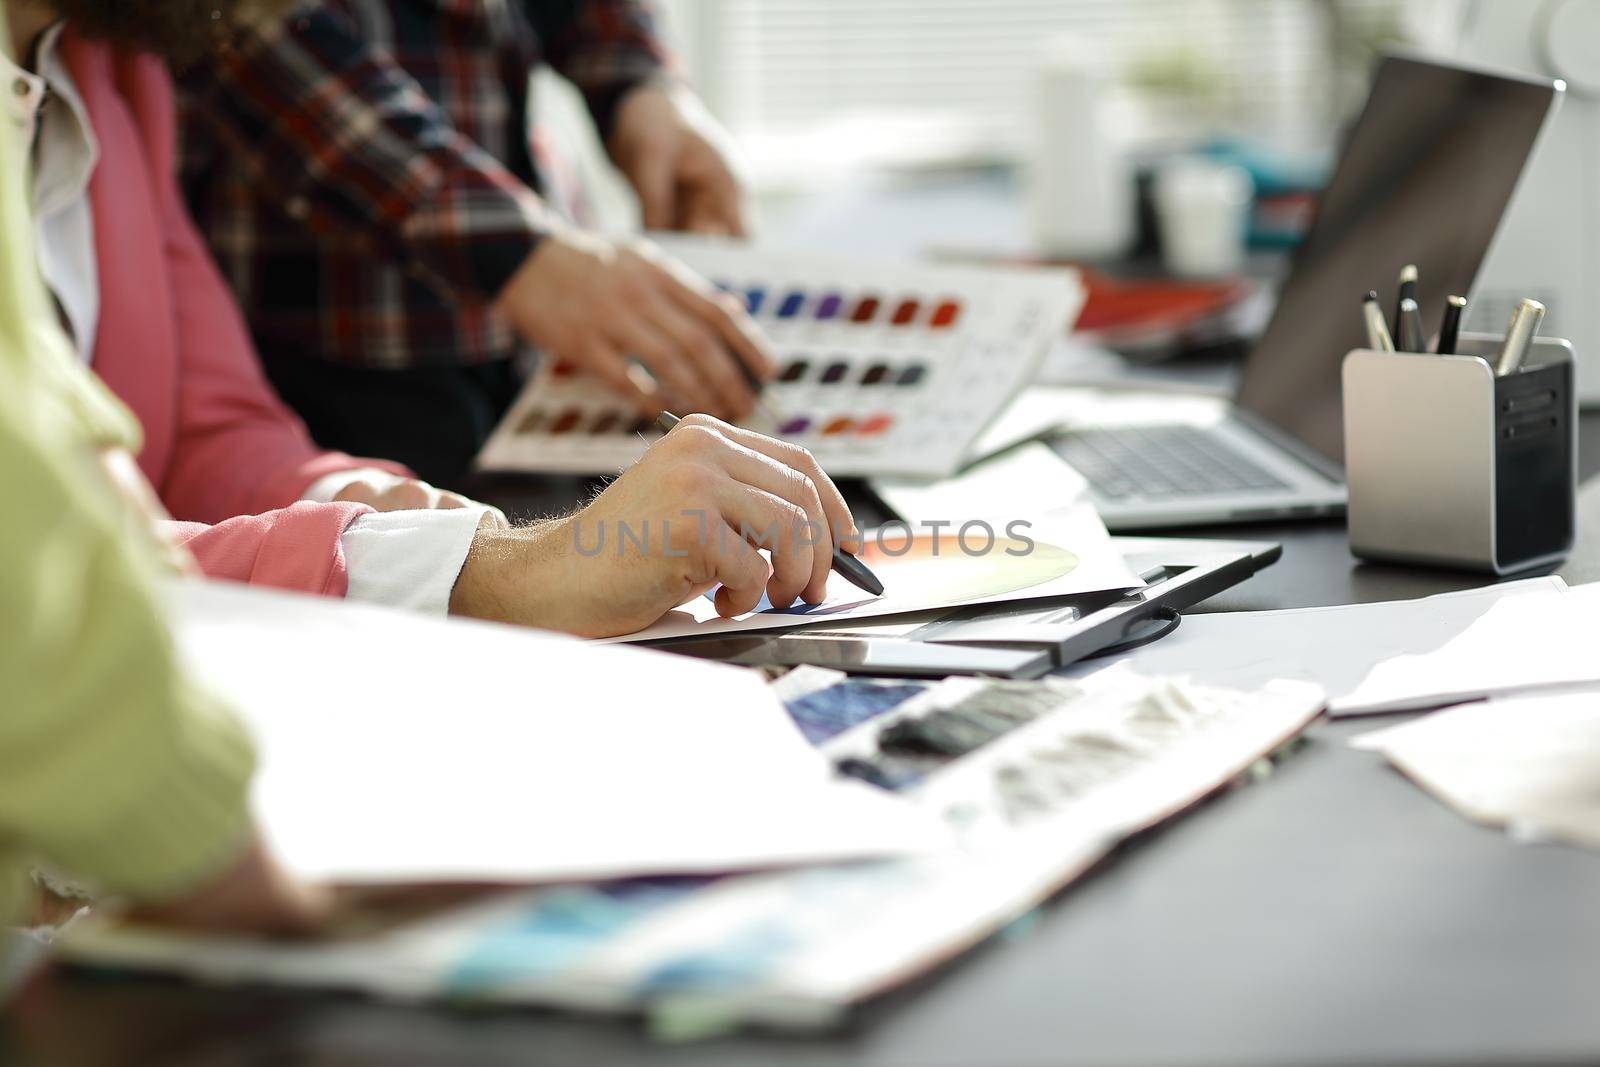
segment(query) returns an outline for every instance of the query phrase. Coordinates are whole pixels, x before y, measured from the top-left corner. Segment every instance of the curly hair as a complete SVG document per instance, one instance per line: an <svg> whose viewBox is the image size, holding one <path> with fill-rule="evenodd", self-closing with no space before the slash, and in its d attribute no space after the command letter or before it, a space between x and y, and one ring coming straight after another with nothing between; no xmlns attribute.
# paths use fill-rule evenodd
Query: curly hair
<svg viewBox="0 0 1600 1067"><path fill-rule="evenodd" d="M247 25L283 16L297 0L40 0L65 19L80 34L130 49L151 51L179 63L194 61L225 45L236 31Z"/></svg>

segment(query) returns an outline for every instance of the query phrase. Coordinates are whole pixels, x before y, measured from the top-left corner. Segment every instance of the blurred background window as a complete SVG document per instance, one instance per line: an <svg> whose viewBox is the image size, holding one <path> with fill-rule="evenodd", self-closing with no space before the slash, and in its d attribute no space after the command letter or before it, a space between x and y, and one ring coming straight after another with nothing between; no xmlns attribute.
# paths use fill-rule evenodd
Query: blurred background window
<svg viewBox="0 0 1600 1067"><path fill-rule="evenodd" d="M1287 149L1324 146L1363 94L1375 51L1398 43L1439 47L1458 21L1458 4L1433 0L981 0L669 0L666 7L673 32L709 105L741 140L764 187L816 172L819 163L839 168L1013 161L1027 158L1034 129L1035 85L1042 65L1065 51L1101 66L1111 83L1128 97L1129 139L1157 141L1179 131L1260 135Z"/></svg>
<svg viewBox="0 0 1600 1067"><path fill-rule="evenodd" d="M669 35L706 103L741 143L763 219L781 221L785 240L816 229L815 240L848 243L849 233L832 226L825 191L893 177L900 182L982 167L1010 181L1030 173L1101 167L1116 159L1138 163L1224 141L1248 145L1284 166L1319 174L1367 89L1377 54L1393 47L1452 50L1468 0L746 0L661 0ZM535 116L586 202L580 220L609 229L625 228L638 220L632 198L606 164L573 90L546 70L535 83ZM961 200L948 205L953 245L1014 246L1023 241L1022 221ZM1080 138L1072 127L1073 97L1044 99L1047 70L1092 72L1094 112L1104 137Z"/></svg>

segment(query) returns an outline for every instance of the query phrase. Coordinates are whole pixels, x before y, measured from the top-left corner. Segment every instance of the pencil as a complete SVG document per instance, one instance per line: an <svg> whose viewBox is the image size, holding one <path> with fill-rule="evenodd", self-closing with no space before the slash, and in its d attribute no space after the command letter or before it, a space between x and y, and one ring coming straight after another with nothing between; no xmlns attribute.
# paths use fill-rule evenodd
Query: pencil
<svg viewBox="0 0 1600 1067"><path fill-rule="evenodd" d="M755 408L772 426L774 430L784 421L781 415L767 400L766 385L739 353L730 350L731 357L747 386L752 392L755 398Z"/></svg>

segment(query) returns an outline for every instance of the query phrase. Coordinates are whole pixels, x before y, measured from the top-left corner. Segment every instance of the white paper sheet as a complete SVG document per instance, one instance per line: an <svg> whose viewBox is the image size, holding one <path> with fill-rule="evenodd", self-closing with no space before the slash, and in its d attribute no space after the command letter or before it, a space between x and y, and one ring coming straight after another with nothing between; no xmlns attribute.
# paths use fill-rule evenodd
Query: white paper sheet
<svg viewBox="0 0 1600 1067"><path fill-rule="evenodd" d="M1097 391L1076 387L1030 385L1017 394L972 447L968 461L987 457L1056 430L1071 420L1075 413L1088 413L1100 395Z"/></svg>
<svg viewBox="0 0 1600 1067"><path fill-rule="evenodd" d="M1588 589L1558 595L1514 596L1496 602L1460 632L1438 646L1419 645L1412 651L1377 663L1358 687L1333 701L1330 713L1338 717L1432 708L1493 695L1523 693L1600 682L1600 604Z"/></svg>
<svg viewBox="0 0 1600 1067"><path fill-rule="evenodd" d="M1395 766L1469 820L1507 828L1524 839L1558 840L1600 849L1600 694L1590 693L1497 700L1450 709L1401 726L1361 736L1352 745L1384 754Z"/></svg>
<svg viewBox="0 0 1600 1067"><path fill-rule="evenodd" d="M996 537L991 543L983 529L976 527L965 537L961 523L937 531L911 527L917 545L904 552L909 530L904 526L865 532L867 547L860 556L885 584L885 596L873 598L835 574L830 577L827 601L813 608L800 603L783 612L766 607L729 619L719 618L710 595L694 599L645 630L614 640L630 642L824 625L832 628L848 622L943 608L1067 596L1085 592L1142 587L1145 583L1129 567L1093 508L1086 505L1043 520L1020 519L1014 537L1007 537L1010 520L987 524ZM929 547L938 541L938 555Z"/></svg>
<svg viewBox="0 0 1600 1067"><path fill-rule="evenodd" d="M1062 515L1084 505L1089 483L1048 446L1034 442L990 458L949 479L933 481L874 479L873 489L904 520L920 527L931 521L959 522L971 519L1003 519L1023 516L1045 518Z"/></svg>
<svg viewBox="0 0 1600 1067"><path fill-rule="evenodd" d="M790 862L901 853L941 841L932 819L882 791L838 781L755 674L656 653L603 647L515 628L415 615L223 584L184 582L172 590L179 644L201 679L232 700L257 738L262 759L253 797L266 834L292 870L305 877L345 882L507 882L750 868Z"/></svg>
<svg viewBox="0 0 1600 1067"><path fill-rule="evenodd" d="M180 973L204 981L353 989L410 1000L426 997L612 1011L659 1011L724 1022L744 1020L794 1028L826 1027L839 1022L848 1006L906 982L1018 918L1101 859L1116 841L1179 812L1237 776L1303 728L1323 704L1314 686L1280 685L1245 694L1117 676L1087 700L1052 682L1021 687L1057 689L1059 704L912 790L916 803L949 821L951 848L899 861L805 868L732 877L699 886L563 886L521 891L424 917L372 936L332 942L262 942L93 923L79 926L57 951L90 964ZM997 682L955 678L925 691L898 711L922 714L963 705ZM863 737L846 733L826 743L835 756L857 751ZM1006 800L1020 773L1036 800L1018 807ZM790 684L801 692L827 682L826 672L810 672ZM1012 773L995 778L1002 761ZM1075 749L1083 759L1062 762Z"/></svg>
<svg viewBox="0 0 1600 1067"><path fill-rule="evenodd" d="M1021 391L993 422L970 451L968 462L992 455L1032 439L1086 424L1094 427L1177 423L1202 427L1218 425L1228 417L1228 399L1187 386L1174 390L1143 383L1138 390L1088 388L1079 386L1033 385Z"/></svg>
<svg viewBox="0 0 1600 1067"><path fill-rule="evenodd" d="M1540 669L1535 660L1503 649L1475 665L1428 659L1431 653L1443 655L1499 604L1517 601L1516 616L1538 624L1524 635L1528 642L1542 640L1545 619L1554 619L1569 599L1564 582L1552 576L1411 601L1296 610L1185 616L1182 625L1171 635L1118 661L1147 676L1185 675L1204 683L1250 690L1277 679L1314 681L1329 690L1334 714L1356 714L1380 710L1395 702L1412 707L1444 705L1448 694L1471 699L1484 693L1535 680ZM1085 677L1108 667L1084 665L1072 673ZM1600 653L1588 659L1600 669Z"/></svg>

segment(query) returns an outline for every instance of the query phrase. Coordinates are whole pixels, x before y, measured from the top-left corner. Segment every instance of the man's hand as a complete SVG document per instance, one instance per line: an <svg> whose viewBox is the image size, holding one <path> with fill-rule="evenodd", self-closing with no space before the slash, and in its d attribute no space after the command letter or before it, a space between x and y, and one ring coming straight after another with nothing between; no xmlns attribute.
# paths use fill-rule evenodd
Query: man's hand
<svg viewBox="0 0 1600 1067"><path fill-rule="evenodd" d="M638 193L645 229L685 231L743 237L747 231L747 213L730 137L689 90L677 85L651 83L631 91L620 103L607 147L613 160Z"/></svg>
<svg viewBox="0 0 1600 1067"><path fill-rule="evenodd" d="M376 476L351 482L334 495L333 500L366 504L379 512L414 510L450 510L471 507L474 502L453 492L439 489L426 482L415 479L389 478ZM502 527L510 525L502 511L491 507L489 511L491 524Z"/></svg>
<svg viewBox="0 0 1600 1067"><path fill-rule="evenodd" d="M416 479L397 478L380 481L376 478L362 478L348 484L332 498L336 501L352 502L365 504L380 512L411 510L444 510L468 507L471 501L454 493L436 488L430 484Z"/></svg>
<svg viewBox="0 0 1600 1067"><path fill-rule="evenodd" d="M645 240L617 243L594 235L570 232L546 235L494 304L522 337L552 358L572 363L600 379L646 414L652 416L667 406L739 419L751 413L756 398L736 361L742 362L762 382L771 377L776 367L769 348L737 297L722 293ZM642 376L629 363L630 356L645 365L651 375Z"/></svg>
<svg viewBox="0 0 1600 1067"><path fill-rule="evenodd" d="M239 860L219 877L178 900L155 906L142 906L130 916L139 921L210 932L226 932L288 937L313 935L324 926L332 911L327 893L301 883L282 869L259 838L253 839Z"/></svg>
<svg viewBox="0 0 1600 1067"><path fill-rule="evenodd" d="M825 598L835 538L849 547L861 537L838 489L805 450L699 415L687 417L581 513L521 530L479 533L452 596L452 613L564 631L586 637L621 636L643 629L674 608L720 584L715 603L719 614L732 617L754 609L765 593L775 607L786 607L798 598L817 604ZM771 565L755 549L769 549Z"/></svg>
<svg viewBox="0 0 1600 1067"><path fill-rule="evenodd" d="M741 420L752 411L756 399L741 365L763 383L776 371L773 355L738 298L723 294L645 241L617 244L592 235L566 233L547 235L498 297L494 305L524 339L554 358L579 366L652 417L666 406ZM639 195L645 228L743 236L747 229L741 182L736 176L730 139L689 90L672 84L650 84L631 91L620 104L607 149ZM639 375L629 359L642 363L650 375Z"/></svg>

